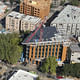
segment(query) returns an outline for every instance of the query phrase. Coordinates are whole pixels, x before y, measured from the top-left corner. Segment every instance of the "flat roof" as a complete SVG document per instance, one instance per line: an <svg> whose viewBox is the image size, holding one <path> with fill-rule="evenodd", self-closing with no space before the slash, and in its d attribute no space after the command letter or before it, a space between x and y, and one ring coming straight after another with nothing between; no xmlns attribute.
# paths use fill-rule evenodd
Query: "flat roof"
<svg viewBox="0 0 80 80"><path fill-rule="evenodd" d="M31 6L36 7L34 8L44 9L49 6L50 6L50 0L24 0L24 3ZM23 2L23 1L22 0L22 2Z"/></svg>
<svg viewBox="0 0 80 80"><path fill-rule="evenodd" d="M71 51L74 52L80 52L80 47L78 43L72 43L70 47Z"/></svg>
<svg viewBox="0 0 80 80"><path fill-rule="evenodd" d="M42 34L42 41L40 41L40 28L32 38L30 41L27 42L27 40L29 40L29 39L32 34L32 32L27 38L26 37L22 43L23 45L30 44L28 45L33 44L34 44L34 45L39 43L40 44L49 44L60 43L58 42L63 43L64 42L66 46L67 42L70 42L70 39L68 39L72 36L61 36L57 31L55 27L49 27L51 26L47 27L42 27L42 31L43 29ZM36 29L35 28L35 30L36 30Z"/></svg>
<svg viewBox="0 0 80 80"><path fill-rule="evenodd" d="M20 19L25 16L25 15L18 12L13 11L6 16L9 16Z"/></svg>
<svg viewBox="0 0 80 80"><path fill-rule="evenodd" d="M36 16L31 16L27 15L23 20L27 22L30 22L35 24L39 22L40 20L41 22L41 18L35 17Z"/></svg>
<svg viewBox="0 0 80 80"><path fill-rule="evenodd" d="M80 23L80 8L75 6L69 5L67 5L59 14L52 22L51 24L60 23L66 23L64 24L71 23Z"/></svg>
<svg viewBox="0 0 80 80"><path fill-rule="evenodd" d="M35 24L39 22L40 20L41 22L41 18L36 17L23 14L22 14L18 12L13 11L6 16L10 16L14 18L22 19L22 21L30 22Z"/></svg>
<svg viewBox="0 0 80 80"><path fill-rule="evenodd" d="M31 73L23 70L22 70L18 70L17 72L13 74L11 78L8 80L35 80L33 79L38 77L38 75L34 74Z"/></svg>
<svg viewBox="0 0 80 80"><path fill-rule="evenodd" d="M57 33L57 32L55 27L44 27L42 28L43 32L42 35L43 33L42 37L42 41L52 41L52 39L50 39L56 35L53 35ZM29 42L39 42L40 36L40 28L37 32L32 38ZM28 39L30 35L31 37L32 32L23 42L23 43L27 43L26 42ZM36 30L36 29L35 28L35 30Z"/></svg>

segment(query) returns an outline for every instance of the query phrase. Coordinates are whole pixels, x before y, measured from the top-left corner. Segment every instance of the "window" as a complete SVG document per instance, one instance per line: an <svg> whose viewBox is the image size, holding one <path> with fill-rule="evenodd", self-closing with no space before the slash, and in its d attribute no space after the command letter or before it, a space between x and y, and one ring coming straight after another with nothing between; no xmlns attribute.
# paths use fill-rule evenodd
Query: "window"
<svg viewBox="0 0 80 80"><path fill-rule="evenodd" d="M80 60L80 56L79 58L76 59Z"/></svg>
<svg viewBox="0 0 80 80"><path fill-rule="evenodd" d="M70 17L68 13L67 16L68 17Z"/></svg>

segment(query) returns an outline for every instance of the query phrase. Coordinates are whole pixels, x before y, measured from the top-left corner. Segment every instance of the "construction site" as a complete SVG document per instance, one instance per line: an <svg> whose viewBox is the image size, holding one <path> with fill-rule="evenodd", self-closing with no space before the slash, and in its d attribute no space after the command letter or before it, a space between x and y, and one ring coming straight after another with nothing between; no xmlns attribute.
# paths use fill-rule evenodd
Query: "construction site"
<svg viewBox="0 0 80 80"><path fill-rule="evenodd" d="M20 4L20 12L25 14L28 15L39 17L42 19L44 19L45 16L48 16L50 9L51 0L23 0Z"/></svg>

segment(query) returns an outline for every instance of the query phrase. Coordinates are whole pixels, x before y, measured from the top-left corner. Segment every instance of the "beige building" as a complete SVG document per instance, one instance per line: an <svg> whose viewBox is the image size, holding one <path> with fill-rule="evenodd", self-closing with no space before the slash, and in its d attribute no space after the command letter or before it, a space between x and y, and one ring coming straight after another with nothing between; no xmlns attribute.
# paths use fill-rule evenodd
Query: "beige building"
<svg viewBox="0 0 80 80"><path fill-rule="evenodd" d="M45 16L48 16L50 9L51 0L22 0L22 2L20 4L20 12L25 14L28 15L39 17L42 19L44 19Z"/></svg>
<svg viewBox="0 0 80 80"><path fill-rule="evenodd" d="M21 14L17 12L14 11L12 12L11 13L7 15L6 20L6 30L8 30L12 32L19 32L21 30L25 31L28 30L32 31L36 28L34 26L40 22L42 20L40 18L31 16L26 16L23 14Z"/></svg>
<svg viewBox="0 0 80 80"><path fill-rule="evenodd" d="M26 29L32 31L38 26L41 21L41 19L40 18L27 15L24 19L21 20L21 30L24 30L25 32ZM36 25L37 25L37 26L36 27Z"/></svg>
<svg viewBox="0 0 80 80"><path fill-rule="evenodd" d="M6 30L13 31L14 32L15 31L19 31L20 25L20 23L21 19L26 15L22 14L21 14L17 12L12 11L14 12L11 12L11 13L7 15L6 20Z"/></svg>

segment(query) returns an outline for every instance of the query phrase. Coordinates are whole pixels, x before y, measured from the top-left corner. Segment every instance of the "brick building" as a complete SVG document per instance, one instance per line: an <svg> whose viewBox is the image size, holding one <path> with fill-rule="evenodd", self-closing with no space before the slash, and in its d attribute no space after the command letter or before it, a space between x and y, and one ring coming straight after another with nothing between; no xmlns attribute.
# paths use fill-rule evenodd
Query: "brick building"
<svg viewBox="0 0 80 80"><path fill-rule="evenodd" d="M28 15L40 17L42 19L46 16L48 16L50 9L51 0L23 0L20 4L20 12L25 14Z"/></svg>

